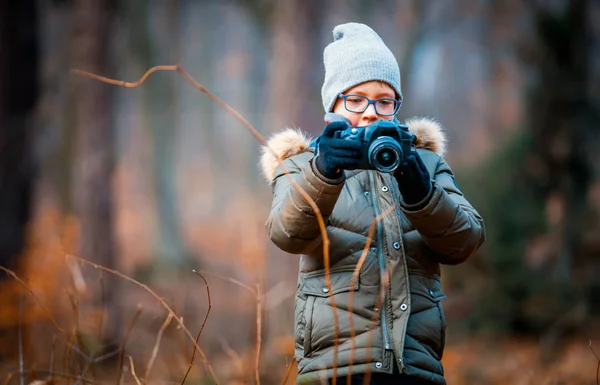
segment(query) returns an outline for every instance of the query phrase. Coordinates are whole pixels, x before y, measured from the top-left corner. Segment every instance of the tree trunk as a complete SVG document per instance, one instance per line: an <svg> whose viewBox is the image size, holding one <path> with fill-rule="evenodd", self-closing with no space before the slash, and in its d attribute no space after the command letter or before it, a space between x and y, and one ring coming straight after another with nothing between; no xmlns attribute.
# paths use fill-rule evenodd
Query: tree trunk
<svg viewBox="0 0 600 385"><path fill-rule="evenodd" d="M78 244L78 252L80 257L110 268L115 268L116 253L113 214L113 152L114 142L112 128L112 101L111 90L113 86L77 75L73 80L75 97L76 141L76 156L74 186L75 190L74 199L80 225ZM73 17L75 21L71 53L74 67L105 75L109 73L109 59L110 23L112 15L110 1L106 0L89 1L85 0L76 0L74 4L74 13ZM118 281L106 273L103 277L104 295L108 317L104 316L104 324L106 328L105 339L110 342L114 342L118 335L119 317L120 312L116 285ZM99 281L97 271L92 271L87 282L91 297L91 307L102 306L102 296L97 289Z"/></svg>
<svg viewBox="0 0 600 385"><path fill-rule="evenodd" d="M582 232L579 226L583 221L587 206L586 197L591 183L592 167L589 160L591 153L582 145L589 142L597 128L598 120L592 112L593 104L586 91L590 76L590 52L588 45L592 27L588 21L589 2L585 0L567 1L563 12L554 12L542 7L535 9L535 21L540 49L534 60L537 65L540 78L537 88L533 90L529 108L530 126L534 136L534 156L546 167L537 170L534 176L544 189L550 211L557 213L549 219L551 238L555 243L554 267L551 275L557 282L572 285L572 257L581 240Z"/></svg>
<svg viewBox="0 0 600 385"><path fill-rule="evenodd" d="M265 115L267 119L267 133L272 132L293 124L299 126L299 121L305 119L302 115L304 107L312 105L308 100L315 100L309 93L308 79L314 69L310 66L312 55L315 51L308 42L315 41L319 31L320 20L317 11L321 5L312 0L308 1L293 0L286 2L276 2L273 14L271 18L271 58L268 69L267 106Z"/></svg>
<svg viewBox="0 0 600 385"><path fill-rule="evenodd" d="M38 68L39 58L37 42L38 14L35 1L21 1L17 2L0 2L0 80L0 261L0 265L11 268L24 247L27 223L30 217L34 174L32 153L32 123L39 90L39 72Z"/></svg>
<svg viewBox="0 0 600 385"><path fill-rule="evenodd" d="M20 257L25 247L28 223L32 210L33 183L35 176L33 157L33 129L34 115L39 93L39 54L37 42L38 26L38 9L34 0L24 0L16 2L0 1L0 244L0 265L15 270L20 274ZM22 326L17 326L18 319L11 320L14 324L12 328L0 329L0 362L6 359L16 362L17 346L24 346L27 352L27 334ZM0 306L4 318L11 310L24 307L27 294L14 290L12 285L17 283L4 272L0 272ZM18 338L23 338L22 344L18 345Z"/></svg>

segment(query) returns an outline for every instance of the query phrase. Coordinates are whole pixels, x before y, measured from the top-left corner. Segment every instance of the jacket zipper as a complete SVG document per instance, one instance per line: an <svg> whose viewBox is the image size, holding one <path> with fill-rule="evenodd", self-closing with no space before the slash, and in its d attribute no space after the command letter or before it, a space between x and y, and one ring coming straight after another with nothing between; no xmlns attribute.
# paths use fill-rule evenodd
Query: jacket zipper
<svg viewBox="0 0 600 385"><path fill-rule="evenodd" d="M400 197L393 188L391 190L397 203L396 208L396 212L398 223L400 233L403 233L401 219L400 201ZM409 294L410 292L410 282L406 262L404 262L404 269L405 277L407 277L407 284L409 287ZM404 374L404 370L405 366L402 358L398 358L400 365L400 372ZM402 236L400 236L400 242L402 253L405 256L405 250ZM401 344L403 350L404 344L404 340ZM402 350L401 354L401 356L403 352Z"/></svg>
<svg viewBox="0 0 600 385"><path fill-rule="evenodd" d="M382 327L386 350L392 350L388 334L386 305L387 297L384 289L384 285L382 285L382 298L381 311ZM382 231L382 225L380 220L377 224L377 244L381 274L382 279L385 273L385 259L383 254ZM375 189L375 181L373 175L373 171L369 171L369 175L371 183L371 193L375 211L375 215L376 219L380 215L379 208L377 201L377 193Z"/></svg>

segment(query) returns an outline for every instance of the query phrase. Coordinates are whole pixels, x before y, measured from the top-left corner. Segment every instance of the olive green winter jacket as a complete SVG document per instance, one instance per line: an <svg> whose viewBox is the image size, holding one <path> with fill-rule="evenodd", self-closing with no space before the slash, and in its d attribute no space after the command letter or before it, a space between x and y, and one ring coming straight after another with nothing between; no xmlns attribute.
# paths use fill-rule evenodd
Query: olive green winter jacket
<svg viewBox="0 0 600 385"><path fill-rule="evenodd" d="M314 152L309 139L300 130L288 129L274 135L267 143L279 158L285 159L279 167L275 155L263 148L262 168L273 189L272 207L266 225L271 240L283 251L294 254L301 254L297 293L295 297L295 323L294 332L299 384L318 383L321 379L353 373L376 372L392 373L394 364L404 373L439 384L445 384L441 360L444 349L446 322L441 302L446 297L440 283L440 264L458 264L473 255L485 239L484 221L456 186L452 171L444 159L445 137L437 122L425 119L414 119L405 123L417 138L417 149L432 178L433 190L426 201L412 207L404 204L396 181L391 175L367 170L346 171L339 180L331 180L321 175L313 165ZM322 238L316 215L310 205L293 186L289 176L314 200L325 221L330 250L330 289L326 283L324 267ZM376 217L389 211L377 224L357 279L353 280L353 273L367 243L369 230ZM333 302L338 321L334 322Z"/></svg>

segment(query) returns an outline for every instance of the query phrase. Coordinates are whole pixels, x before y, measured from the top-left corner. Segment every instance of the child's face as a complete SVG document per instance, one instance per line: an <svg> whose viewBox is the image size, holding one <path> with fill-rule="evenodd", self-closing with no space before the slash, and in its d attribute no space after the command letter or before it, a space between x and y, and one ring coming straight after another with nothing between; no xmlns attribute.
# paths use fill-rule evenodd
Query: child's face
<svg viewBox="0 0 600 385"><path fill-rule="evenodd" d="M350 112L345 108L343 99L338 97L335 104L332 112L342 115L350 120L352 126L366 126L380 119L387 120L392 120L394 116L377 115L373 104L369 105L367 109L362 113ZM352 88L343 93L343 95L348 95L352 94L365 96L370 99L375 100L381 98L396 98L394 88L383 82L377 81L368 81Z"/></svg>

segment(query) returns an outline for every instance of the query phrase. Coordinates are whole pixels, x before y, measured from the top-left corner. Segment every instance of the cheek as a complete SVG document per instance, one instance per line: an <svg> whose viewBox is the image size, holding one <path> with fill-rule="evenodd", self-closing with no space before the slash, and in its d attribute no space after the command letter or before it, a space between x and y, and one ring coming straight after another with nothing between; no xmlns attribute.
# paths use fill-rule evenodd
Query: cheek
<svg viewBox="0 0 600 385"><path fill-rule="evenodd" d="M332 112L341 115L350 120L352 126L358 126L361 114L357 113L350 112L345 109L343 102L343 100L339 99L338 99L334 105Z"/></svg>

